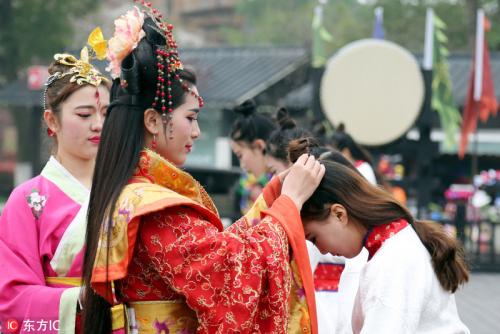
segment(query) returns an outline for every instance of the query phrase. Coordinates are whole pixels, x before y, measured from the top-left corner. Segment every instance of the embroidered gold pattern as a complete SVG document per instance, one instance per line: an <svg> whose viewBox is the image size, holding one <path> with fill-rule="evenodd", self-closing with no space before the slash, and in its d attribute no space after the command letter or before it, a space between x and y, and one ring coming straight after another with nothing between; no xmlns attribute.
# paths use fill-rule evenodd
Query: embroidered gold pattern
<svg viewBox="0 0 500 334"><path fill-rule="evenodd" d="M118 297L125 303L141 301L179 301L196 312L196 322L188 321L190 325L176 330L194 331L192 325L197 323L197 333L227 333L231 332L252 333L286 333L302 331L305 318L303 314L305 303L300 277L295 275L298 271L291 259L287 234L278 222L268 215L253 227L244 217L227 229L221 232L198 211L187 206L175 206L140 216L140 222L133 254L124 278L117 282ZM141 153L140 161L134 176L147 179L151 186L146 183L130 184L120 196L115 214L118 223L126 227L143 203L151 203L156 194L157 185L167 188L173 198L186 197L202 204L213 213L217 213L212 201L202 187L188 174L180 170L152 152L146 150ZM171 176L171 170L178 174L174 180ZM116 247L129 246L122 241ZM127 253L128 249L121 249L122 255ZM164 326L169 324L161 319Z"/></svg>
<svg viewBox="0 0 500 334"><path fill-rule="evenodd" d="M191 308L197 312L201 332L213 331L216 327L222 334L236 328L243 332L270 333L287 333L290 291L292 283L291 270L288 260L289 253L287 235L281 227L269 217L264 219L261 224L242 233L235 234L229 229L215 237L216 229L195 211L188 208L171 208L159 214L151 214L143 217L141 229L141 239L134 255L137 259L132 262L129 268L129 276L122 281L122 297L128 300L150 300L155 297L152 293L140 296L137 292L137 286L143 291L152 291L152 287L158 287L164 296L173 299L184 299ZM206 231L213 231L212 238L208 237ZM150 275L151 271L156 271L158 275Z"/></svg>

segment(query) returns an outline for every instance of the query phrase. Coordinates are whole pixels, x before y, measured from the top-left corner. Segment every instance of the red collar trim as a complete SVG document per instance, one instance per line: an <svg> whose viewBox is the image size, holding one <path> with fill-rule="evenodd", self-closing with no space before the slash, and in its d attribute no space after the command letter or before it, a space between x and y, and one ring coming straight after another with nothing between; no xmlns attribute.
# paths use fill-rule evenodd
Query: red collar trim
<svg viewBox="0 0 500 334"><path fill-rule="evenodd" d="M383 244L385 241L409 225L409 223L405 219L401 219L390 223L372 227L368 231L365 237L364 245L367 249L369 253L368 261L370 260Z"/></svg>
<svg viewBox="0 0 500 334"><path fill-rule="evenodd" d="M361 160L356 160L354 164L354 165L356 168L360 167L364 162L365 164L365 161Z"/></svg>

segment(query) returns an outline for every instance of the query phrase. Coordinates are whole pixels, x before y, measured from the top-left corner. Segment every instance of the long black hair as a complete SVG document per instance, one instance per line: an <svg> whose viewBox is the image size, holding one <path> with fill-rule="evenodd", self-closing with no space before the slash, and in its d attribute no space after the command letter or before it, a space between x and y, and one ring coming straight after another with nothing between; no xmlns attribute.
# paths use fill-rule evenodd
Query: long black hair
<svg viewBox="0 0 500 334"><path fill-rule="evenodd" d="M97 155L88 210L88 220L86 236L86 246L83 269L83 277L86 288L84 297L83 322L84 333L111 333L110 306L108 302L93 291L90 285L93 267L97 251L99 236L104 224L111 225L111 219L118 197L132 175L137 165L140 152L143 148L145 131L144 126L144 111L152 106L156 94L158 75L157 69L156 50L159 46L165 45L165 38L151 18L147 17L143 25L146 36L140 41L138 45L123 61L121 65L121 79L114 79L111 91L111 101L101 135L101 140ZM172 106L173 110L184 102L186 93L178 80L172 80L171 88ZM182 69L178 74L183 80L191 85L196 85L196 79L192 72Z"/></svg>

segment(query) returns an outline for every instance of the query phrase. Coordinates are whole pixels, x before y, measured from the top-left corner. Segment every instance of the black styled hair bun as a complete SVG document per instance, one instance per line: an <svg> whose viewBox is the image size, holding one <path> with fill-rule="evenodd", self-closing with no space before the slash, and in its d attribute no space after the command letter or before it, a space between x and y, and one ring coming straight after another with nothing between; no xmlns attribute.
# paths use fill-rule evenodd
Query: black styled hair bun
<svg viewBox="0 0 500 334"><path fill-rule="evenodd" d="M123 59L121 66L121 71L120 78L122 85L123 89L129 94L135 95L140 93L140 82L141 77L139 69L139 65L137 60L133 52Z"/></svg>
<svg viewBox="0 0 500 334"><path fill-rule="evenodd" d="M345 125L345 124L341 122L337 127L336 132L340 133L344 133L346 132Z"/></svg>
<svg viewBox="0 0 500 334"><path fill-rule="evenodd" d="M282 107L277 110L276 117L280 130L287 130L291 129L296 128L297 124L296 123L290 116L286 108Z"/></svg>
<svg viewBox="0 0 500 334"><path fill-rule="evenodd" d="M166 45L166 41L164 33L162 32L154 20L150 17L146 15L145 18L144 23L142 27L146 35L145 37L150 44L159 46Z"/></svg>
<svg viewBox="0 0 500 334"><path fill-rule="evenodd" d="M241 105L237 106L233 109L234 112L245 117L248 117L256 113L257 109L255 102L252 100L245 100Z"/></svg>

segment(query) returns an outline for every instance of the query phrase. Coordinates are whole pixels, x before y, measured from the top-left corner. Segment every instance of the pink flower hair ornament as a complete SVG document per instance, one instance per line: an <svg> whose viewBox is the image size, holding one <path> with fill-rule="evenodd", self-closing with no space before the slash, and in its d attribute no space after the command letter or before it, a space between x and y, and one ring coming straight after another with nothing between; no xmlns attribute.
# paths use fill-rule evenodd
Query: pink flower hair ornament
<svg viewBox="0 0 500 334"><path fill-rule="evenodd" d="M114 21L115 28L115 32L112 38L108 41L107 58L109 62L109 66L105 69L109 71L113 79L120 77L121 71L121 64L124 58L132 52L137 47L139 43L146 35L142 28L145 15L135 5L132 10L126 11L128 12Z"/></svg>
<svg viewBox="0 0 500 334"><path fill-rule="evenodd" d="M179 56L177 44L173 36L173 25L163 21L163 15L148 2L144 0L133 0L137 3L144 6L145 12L134 7L115 21L115 34L108 42L107 56L109 64L106 70L111 72L113 79L120 79L119 83L124 92L131 95L140 94L141 90L140 69L136 57L133 52L138 46L143 38L150 34L153 29L161 38L161 42L148 42L153 49L154 59L157 72L156 93L151 107L161 113L164 126L170 123L172 117L173 105L171 90L174 81L178 82L184 91L197 99L201 109L204 104L203 98L196 92L180 76L183 66Z"/></svg>

